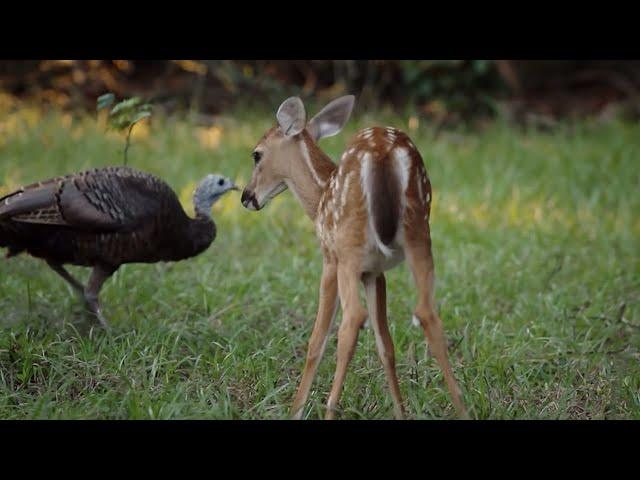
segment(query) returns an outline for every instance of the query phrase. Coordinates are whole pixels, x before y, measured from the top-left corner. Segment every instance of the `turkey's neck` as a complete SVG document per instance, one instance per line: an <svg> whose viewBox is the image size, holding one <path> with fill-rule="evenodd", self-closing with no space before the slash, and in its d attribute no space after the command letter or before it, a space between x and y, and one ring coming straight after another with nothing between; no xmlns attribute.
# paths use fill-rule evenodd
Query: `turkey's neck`
<svg viewBox="0 0 640 480"><path fill-rule="evenodd" d="M207 249L215 239L216 233L216 226L211 216L201 213L197 213L195 218L189 220L189 225L187 238L188 252L185 252L189 257L197 255Z"/></svg>

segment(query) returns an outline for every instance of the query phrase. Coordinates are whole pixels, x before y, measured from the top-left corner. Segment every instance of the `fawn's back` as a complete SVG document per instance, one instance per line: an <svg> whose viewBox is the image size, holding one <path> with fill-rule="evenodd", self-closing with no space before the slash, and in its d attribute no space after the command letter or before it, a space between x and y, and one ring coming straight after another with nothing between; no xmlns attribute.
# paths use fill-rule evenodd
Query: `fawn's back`
<svg viewBox="0 0 640 480"><path fill-rule="evenodd" d="M411 230L410 234L428 234L428 223L431 195L431 186L420 155L410 138L404 133L394 128L373 127L362 130L352 137L341 159L339 167L331 178L319 204L316 220L316 228L324 248L337 257L359 262L362 272L380 272L395 267L404 257L404 238L406 230Z"/></svg>

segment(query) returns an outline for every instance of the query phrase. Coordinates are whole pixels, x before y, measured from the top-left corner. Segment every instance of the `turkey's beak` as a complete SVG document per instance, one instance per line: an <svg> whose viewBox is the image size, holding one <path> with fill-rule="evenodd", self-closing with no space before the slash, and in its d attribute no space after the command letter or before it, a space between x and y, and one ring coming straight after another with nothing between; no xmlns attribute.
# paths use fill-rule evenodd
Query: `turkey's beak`
<svg viewBox="0 0 640 480"><path fill-rule="evenodd" d="M231 190L239 191L241 190L238 186L233 183L232 182Z"/></svg>

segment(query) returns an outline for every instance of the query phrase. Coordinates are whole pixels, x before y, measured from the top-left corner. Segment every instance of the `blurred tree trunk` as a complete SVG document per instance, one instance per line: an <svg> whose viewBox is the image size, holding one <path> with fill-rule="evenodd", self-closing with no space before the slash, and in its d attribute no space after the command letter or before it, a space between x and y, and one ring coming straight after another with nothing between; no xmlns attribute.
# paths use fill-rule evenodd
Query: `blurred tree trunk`
<svg viewBox="0 0 640 480"><path fill-rule="evenodd" d="M508 60L496 60L495 62L499 73L505 82L515 94L519 95L522 94L522 85L518 74L512 61Z"/></svg>

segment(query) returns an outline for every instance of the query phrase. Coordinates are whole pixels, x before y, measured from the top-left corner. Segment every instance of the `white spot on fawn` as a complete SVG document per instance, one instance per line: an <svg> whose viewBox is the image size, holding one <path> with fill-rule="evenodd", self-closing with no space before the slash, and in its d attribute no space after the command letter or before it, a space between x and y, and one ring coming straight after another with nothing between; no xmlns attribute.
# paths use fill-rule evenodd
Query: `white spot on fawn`
<svg viewBox="0 0 640 480"><path fill-rule="evenodd" d="M361 137L364 139L369 139L372 137L373 133L373 129L372 128L368 128L364 130L363 130L361 134Z"/></svg>
<svg viewBox="0 0 640 480"><path fill-rule="evenodd" d="M346 204L350 181L354 173L355 172L351 171L347 175L344 182L344 185L341 192L341 197L340 202L339 213L341 214L342 211Z"/></svg>
<svg viewBox="0 0 640 480"><path fill-rule="evenodd" d="M389 142L393 143L396 140L397 136L396 131L394 128L390 127L386 127L385 129L386 133L386 138Z"/></svg>
<svg viewBox="0 0 640 480"><path fill-rule="evenodd" d="M422 183L419 177L416 177L416 181L418 188L418 192L420 201L424 203L425 203L423 192L423 181Z"/></svg>

